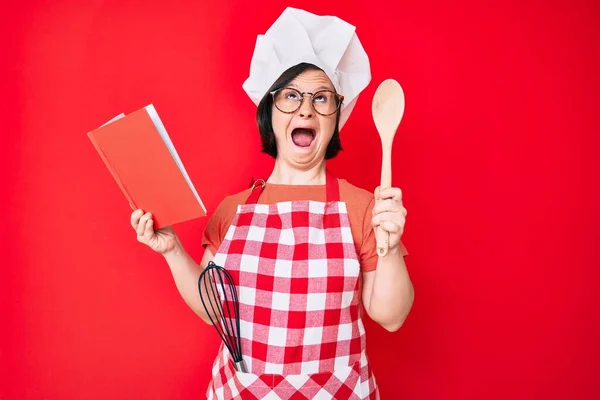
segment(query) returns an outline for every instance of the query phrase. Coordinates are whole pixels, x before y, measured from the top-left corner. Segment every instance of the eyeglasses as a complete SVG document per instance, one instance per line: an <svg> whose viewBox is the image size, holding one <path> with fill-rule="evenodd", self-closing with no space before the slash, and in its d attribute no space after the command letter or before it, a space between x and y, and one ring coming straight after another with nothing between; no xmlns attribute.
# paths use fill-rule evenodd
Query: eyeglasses
<svg viewBox="0 0 600 400"><path fill-rule="evenodd" d="M279 111L290 114L296 112L302 105L306 94L311 95L311 103L314 110L319 114L325 116L330 116L337 112L343 102L344 96L330 90L321 90L314 93L306 92L301 92L293 88L286 87L270 92L273 97L274 104Z"/></svg>

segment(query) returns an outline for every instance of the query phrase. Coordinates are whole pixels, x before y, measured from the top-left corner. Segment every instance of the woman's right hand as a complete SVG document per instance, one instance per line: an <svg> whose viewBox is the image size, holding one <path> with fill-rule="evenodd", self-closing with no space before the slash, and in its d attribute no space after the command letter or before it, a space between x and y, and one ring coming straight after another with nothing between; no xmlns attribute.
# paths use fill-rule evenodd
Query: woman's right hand
<svg viewBox="0 0 600 400"><path fill-rule="evenodd" d="M131 225L136 232L138 241L148 246L155 251L162 254L169 252L175 249L178 244L177 237L172 227L167 227L156 230L154 230L152 215L150 212L145 213L140 208L131 213Z"/></svg>

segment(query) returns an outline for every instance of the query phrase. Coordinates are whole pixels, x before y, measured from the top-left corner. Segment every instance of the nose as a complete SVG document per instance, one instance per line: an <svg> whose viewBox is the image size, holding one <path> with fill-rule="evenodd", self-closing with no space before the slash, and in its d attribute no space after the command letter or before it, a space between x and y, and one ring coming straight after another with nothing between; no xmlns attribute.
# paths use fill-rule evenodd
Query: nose
<svg viewBox="0 0 600 400"><path fill-rule="evenodd" d="M312 98L310 94L303 94L303 101L299 110L299 116L305 118L309 118L314 116L314 112L313 107L311 103Z"/></svg>

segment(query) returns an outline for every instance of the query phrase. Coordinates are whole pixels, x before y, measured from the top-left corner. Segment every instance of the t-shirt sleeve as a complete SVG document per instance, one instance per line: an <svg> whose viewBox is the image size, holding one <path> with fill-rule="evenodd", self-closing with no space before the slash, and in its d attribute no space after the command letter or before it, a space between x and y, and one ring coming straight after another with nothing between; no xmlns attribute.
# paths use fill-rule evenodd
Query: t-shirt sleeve
<svg viewBox="0 0 600 400"><path fill-rule="evenodd" d="M202 246L210 251L214 255L215 255L223 240L229 225L228 221L230 216L229 214L230 208L226 198L218 205L213 214L209 219L204 229L202 237Z"/></svg>
<svg viewBox="0 0 600 400"><path fill-rule="evenodd" d="M372 219L372 211L375 204L375 199L372 199L369 203L364 217L362 230L363 232L362 243L359 256L362 272L369 272L376 269L378 260L377 249L376 235L371 223ZM401 239L399 246L401 253L404 257L408 255L408 252Z"/></svg>

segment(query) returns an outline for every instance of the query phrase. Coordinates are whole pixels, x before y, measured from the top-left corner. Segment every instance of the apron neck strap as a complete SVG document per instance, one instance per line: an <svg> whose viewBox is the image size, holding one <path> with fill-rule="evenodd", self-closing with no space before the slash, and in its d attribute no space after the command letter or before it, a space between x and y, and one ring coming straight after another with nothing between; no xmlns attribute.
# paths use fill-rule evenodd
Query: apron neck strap
<svg viewBox="0 0 600 400"><path fill-rule="evenodd" d="M337 179L334 174L327 169L326 172L326 202L336 202L340 201L339 187L339 183Z"/></svg>
<svg viewBox="0 0 600 400"><path fill-rule="evenodd" d="M327 168L326 173L326 202L338 202L340 198L339 191L339 183L336 177ZM258 201L267 183L264 179L259 179L253 184L251 192L247 199L245 204L256 204Z"/></svg>

